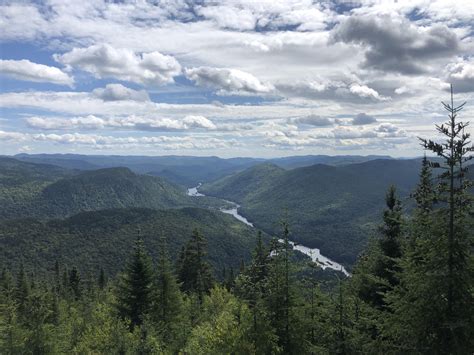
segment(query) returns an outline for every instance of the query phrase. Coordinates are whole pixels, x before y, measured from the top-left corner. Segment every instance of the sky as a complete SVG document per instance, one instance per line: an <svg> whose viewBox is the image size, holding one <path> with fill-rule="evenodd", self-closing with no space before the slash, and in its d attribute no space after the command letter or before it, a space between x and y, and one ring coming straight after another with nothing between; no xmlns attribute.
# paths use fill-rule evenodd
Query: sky
<svg viewBox="0 0 474 355"><path fill-rule="evenodd" d="M35 153L82 153L86 154L236 156L269 157L314 154L378 154L407 157L423 155L418 137L437 138L434 126L447 120L440 101L448 101L450 83L455 88L455 103L467 102L460 118L471 122L474 115L474 0L324 1L298 0L240 0L218 1L163 0L147 1L49 0L32 2L0 0L0 154Z"/></svg>

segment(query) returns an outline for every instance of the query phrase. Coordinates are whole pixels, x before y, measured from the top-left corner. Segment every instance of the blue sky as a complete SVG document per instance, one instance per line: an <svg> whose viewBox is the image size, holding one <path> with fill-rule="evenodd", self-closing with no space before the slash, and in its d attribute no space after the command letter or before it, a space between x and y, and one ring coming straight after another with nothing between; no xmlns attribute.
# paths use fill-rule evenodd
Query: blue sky
<svg viewBox="0 0 474 355"><path fill-rule="evenodd" d="M449 83L454 85L457 100L468 101L462 118L470 122L474 113L474 44L473 37L474 1L348 1L270 0L120 2L51 0L39 2L1 2L0 9L0 144L2 154L33 153L67 153L163 155L168 154L271 157L305 154L389 154L395 156L421 156L417 136L434 136L434 125L446 118L439 101L448 99Z"/></svg>

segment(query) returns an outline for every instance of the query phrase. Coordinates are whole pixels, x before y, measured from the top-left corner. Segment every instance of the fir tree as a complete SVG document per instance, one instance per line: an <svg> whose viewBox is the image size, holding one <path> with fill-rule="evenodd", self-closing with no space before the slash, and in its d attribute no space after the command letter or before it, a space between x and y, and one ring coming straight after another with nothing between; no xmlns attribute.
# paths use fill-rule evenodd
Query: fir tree
<svg viewBox="0 0 474 355"><path fill-rule="evenodd" d="M465 162L473 157L468 154L474 150L469 140L469 134L464 132L468 123L458 121L457 117L464 105L454 106L453 94L451 86L451 102L443 105L449 114L447 123L437 126L437 131L446 137L445 143L438 143L431 140L421 139L424 148L433 152L442 159L442 163L436 162L429 164L435 168L441 168L445 171L439 176L440 182L437 187L436 196L440 203L431 211L423 205L431 206L432 192L428 192L432 187L426 182L421 181L418 189L421 199L417 204L412 230L416 241L401 261L400 285L387 297L394 314L389 321L389 333L392 337L396 346L418 353L449 354L469 353L474 346L473 340L473 312L472 281L474 280L471 251L472 243L472 230L468 230L468 216L471 206L471 198L468 192L470 183L465 177L466 169ZM422 172L422 177L427 174Z"/></svg>
<svg viewBox="0 0 474 355"><path fill-rule="evenodd" d="M73 296L75 300L77 300L81 297L82 291L81 279L78 271L76 267L73 267L69 273L68 286L68 288Z"/></svg>
<svg viewBox="0 0 474 355"><path fill-rule="evenodd" d="M119 284L117 297L118 301L117 306L120 316L131 321L132 330L134 326L142 324L144 318L149 312L151 304L153 277L153 272L152 263L150 258L144 247L142 239L138 237L135 243L133 252L127 264Z"/></svg>
<svg viewBox="0 0 474 355"><path fill-rule="evenodd" d="M160 239L160 244L158 266L156 274L156 287L154 297L152 318L157 325L161 337L165 344L169 344L177 340L179 332L179 324L182 317L183 307L183 300L176 277L172 269L172 265L168 254L165 237L162 235Z"/></svg>
<svg viewBox="0 0 474 355"><path fill-rule="evenodd" d="M381 232L382 236L379 240L381 255L376 265L375 274L379 277L388 282L388 287L392 287L397 284L396 273L396 265L397 259L401 257L402 251L402 212L401 203L396 194L396 189L393 185L390 186L386 196L386 204L387 208L383 214L383 224L381 228Z"/></svg>
<svg viewBox="0 0 474 355"><path fill-rule="evenodd" d="M181 283L181 287L184 292L196 292L200 304L202 302L204 295L210 290L213 285L214 281L209 263L206 260L207 251L206 250L206 239L195 229L180 257L178 273L178 278Z"/></svg>

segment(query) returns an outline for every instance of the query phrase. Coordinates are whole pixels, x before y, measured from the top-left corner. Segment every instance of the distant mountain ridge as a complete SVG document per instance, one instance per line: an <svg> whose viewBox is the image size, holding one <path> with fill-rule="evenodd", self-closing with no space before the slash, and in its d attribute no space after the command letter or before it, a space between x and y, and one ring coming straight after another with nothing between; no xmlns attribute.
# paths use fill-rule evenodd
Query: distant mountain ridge
<svg viewBox="0 0 474 355"><path fill-rule="evenodd" d="M0 218L5 219L26 217L45 218L64 218L81 212L117 208L144 208L161 209L198 206L198 202L205 202L212 203L211 199L203 200L197 200L187 196L185 188L171 183L160 177L136 174L127 168L109 168L87 171L69 170L52 165L36 164L20 161L9 158L0 158L0 201L2 205L0 212Z"/></svg>
<svg viewBox="0 0 474 355"><path fill-rule="evenodd" d="M340 156L313 155L265 159L261 158L231 158L225 159L217 157L173 156L117 156L62 154L22 154L15 155L15 159L36 163L52 164L70 169L91 170L112 167L127 167L137 173L163 177L172 182L189 187L194 186L201 182L210 182L261 163L273 163L283 168L288 169L322 163L336 166L349 164L381 158L391 158L387 156L352 156L348 155Z"/></svg>
<svg viewBox="0 0 474 355"><path fill-rule="evenodd" d="M205 194L235 201L241 205L241 213L259 228L271 233L279 232L279 219L286 215L290 224L294 240L311 247L320 247L324 254L342 262L353 263L379 222L384 206L385 193L390 184L396 185L399 194L404 201L417 183L420 166L420 159L408 160L378 159L361 163L339 166L332 166L320 164L289 170L284 170L274 165L262 164L202 186L200 190Z"/></svg>

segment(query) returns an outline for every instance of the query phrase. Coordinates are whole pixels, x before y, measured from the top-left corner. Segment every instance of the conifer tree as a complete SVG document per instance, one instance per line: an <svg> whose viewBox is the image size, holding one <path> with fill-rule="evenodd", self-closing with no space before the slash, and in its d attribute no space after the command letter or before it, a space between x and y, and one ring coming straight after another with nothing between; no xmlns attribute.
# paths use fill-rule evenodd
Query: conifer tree
<svg viewBox="0 0 474 355"><path fill-rule="evenodd" d="M400 257L402 252L402 215L401 204L396 195L396 190L394 186L391 186L386 195L386 209L383 215L383 224L380 228L380 237L370 241L366 251L359 260L355 268L353 277L351 280L352 288L356 294L361 300L377 310L383 309L386 305L383 295L397 284L397 261Z"/></svg>
<svg viewBox="0 0 474 355"><path fill-rule="evenodd" d="M105 287L107 282L106 280L105 273L103 268L100 268L100 270L98 280L98 286L100 290L103 290Z"/></svg>
<svg viewBox="0 0 474 355"><path fill-rule="evenodd" d="M169 344L177 340L179 332L179 323L182 317L183 307L183 300L176 277L172 269L172 265L168 254L165 237L162 235L160 239L158 267L156 273L156 286L154 295L153 310L152 318L157 325L158 331L161 335L161 337L165 344Z"/></svg>
<svg viewBox="0 0 474 355"><path fill-rule="evenodd" d="M379 240L381 254L376 266L375 272L377 276L388 282L387 287L392 287L397 284L396 273L396 266L397 259L401 257L402 251L402 212L401 203L396 194L396 189L394 185L390 186L386 196L386 204L387 208L384 212L383 217L383 224L381 228L381 232L382 236Z"/></svg>
<svg viewBox="0 0 474 355"><path fill-rule="evenodd" d="M23 263L21 263L19 272L17 277L16 292L15 291L18 311L20 318L24 319L28 317L28 308L27 310L28 302L28 298L30 293L30 289L24 268Z"/></svg>
<svg viewBox="0 0 474 355"><path fill-rule="evenodd" d="M271 255L268 266L268 275L266 285L266 294L264 300L269 317L271 325L274 328L279 340L279 344L286 353L300 353L305 351L304 332L302 328L302 318L299 313L297 308L301 302L295 286L294 267L292 260L292 247L289 241L289 230L287 222L282 221L282 236L279 241L273 241L272 246Z"/></svg>
<svg viewBox="0 0 474 355"><path fill-rule="evenodd" d="M433 194L427 178L427 168L423 167L418 191L417 209L414 215L412 233L416 241L407 247L408 251L401 261L400 286L390 293L387 298L394 315L389 319L388 333L394 340L395 345L412 352L440 354L454 354L469 353L474 346L473 336L474 304L472 290L474 277L472 254L472 229L468 228L468 214L471 208L471 197L468 190L471 184L465 177L466 169L465 164L472 156L473 147L465 130L468 124L457 120L458 115L464 105L454 106L453 94L451 86L451 103L443 104L448 113L448 123L436 126L437 131L447 138L443 143L421 139L424 148L431 151L441 158L442 162L431 162L430 166L443 169L435 194L438 203L436 209L432 207Z"/></svg>
<svg viewBox="0 0 474 355"><path fill-rule="evenodd" d="M198 230L194 230L191 237L179 258L180 258L178 273L178 278L181 283L181 287L184 292L195 292L198 297L199 303L202 303L203 297L211 288L214 282L210 266L206 259L207 252L206 249L206 240Z"/></svg>
<svg viewBox="0 0 474 355"><path fill-rule="evenodd" d="M262 233L258 230L256 247L255 247L252 260L249 266L237 278L235 292L244 300L248 303L252 316L253 332L256 336L253 340L255 344L258 342L258 334L269 331L268 315L265 309L265 301L268 272L269 256L269 251L265 246L262 239Z"/></svg>
<svg viewBox="0 0 474 355"><path fill-rule="evenodd" d="M81 297L82 291L81 279L78 271L76 267L74 266L69 273L68 288L73 296L75 300L77 300Z"/></svg>
<svg viewBox="0 0 474 355"><path fill-rule="evenodd" d="M121 317L130 320L132 328L143 323L143 319L149 312L151 304L153 277L153 272L152 263L150 258L144 247L142 239L138 237L135 243L133 252L127 264L119 284L117 297L118 301L117 307Z"/></svg>

